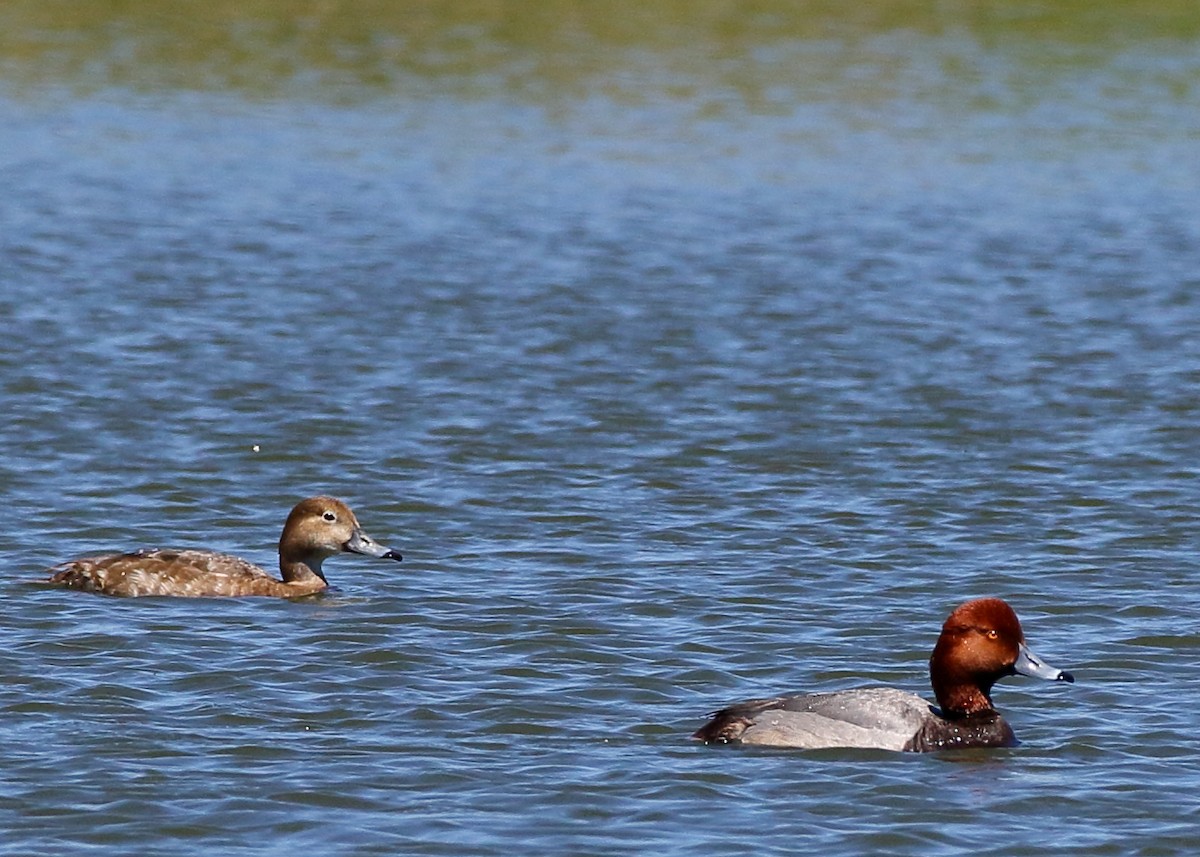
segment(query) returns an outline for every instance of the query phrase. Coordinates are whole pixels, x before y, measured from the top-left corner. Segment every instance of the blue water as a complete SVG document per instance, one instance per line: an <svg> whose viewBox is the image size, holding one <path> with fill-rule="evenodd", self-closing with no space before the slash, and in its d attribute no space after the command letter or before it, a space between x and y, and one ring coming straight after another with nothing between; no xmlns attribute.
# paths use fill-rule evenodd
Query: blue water
<svg viewBox="0 0 1200 857"><path fill-rule="evenodd" d="M650 79L640 102L598 91L528 98L496 89L366 93L347 100L121 87L0 87L0 487L10 514L3 531L1 854L668 854L1191 853L1200 803L1197 537L1200 521L1200 177L1194 55L1147 42L1084 68L1050 68L1047 81L1012 81L1021 61L961 37L886 36L821 87L773 89L757 101L734 89L676 86L687 70ZM1008 598L1036 651L1078 677L1073 687L1009 679L994 697L1024 743L1010 750L915 756L857 751L787 752L701 747L686 738L712 709L744 697L885 683L928 694L927 655L950 608L984 594ZM272 566L281 520L296 499L321 491L347 499L370 534L405 553L402 565L346 556L325 566L336 592L296 602L103 598L31 584L49 564L84 553L156 545L214 547ZM850 102L855 67L877 73L893 57L912 57L890 89ZM819 61L821 47L801 42L769 49L767 62ZM984 71L962 77L934 59L966 54Z"/></svg>

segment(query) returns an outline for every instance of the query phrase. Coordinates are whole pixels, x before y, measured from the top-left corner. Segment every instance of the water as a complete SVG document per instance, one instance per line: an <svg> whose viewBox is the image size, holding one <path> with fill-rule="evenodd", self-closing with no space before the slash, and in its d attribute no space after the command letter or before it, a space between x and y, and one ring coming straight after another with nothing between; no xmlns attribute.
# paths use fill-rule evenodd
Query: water
<svg viewBox="0 0 1200 857"><path fill-rule="evenodd" d="M615 854L722 854L1191 853L1199 804L1197 581L1200 252L1197 14L1186 4L1098 4L1073 12L1042 4L895 4L889 13L758 4L753 15L717 1L600 13L548 2L541 13L430 3L416 13L297 17L275 6L174 18L153 3L72 13L16 2L0 14L0 366L4 579L2 854ZM926 658L948 609L981 594L1010 599L1035 650L1079 679L1072 687L1009 679L995 695L1024 744L1011 750L925 756L708 749L686 740L713 707L744 697L885 682L927 694ZM402 565L343 556L326 565L337 592L299 602L114 600L29 584L48 564L89 551L161 544L227 549L270 566L281 520L297 498L319 491L347 498L370 533L406 554Z"/></svg>

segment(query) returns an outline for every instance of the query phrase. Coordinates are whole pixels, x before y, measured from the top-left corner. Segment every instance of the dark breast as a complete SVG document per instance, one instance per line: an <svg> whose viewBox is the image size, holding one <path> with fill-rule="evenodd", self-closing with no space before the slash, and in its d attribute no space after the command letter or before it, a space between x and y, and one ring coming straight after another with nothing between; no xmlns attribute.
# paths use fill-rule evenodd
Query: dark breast
<svg viewBox="0 0 1200 857"><path fill-rule="evenodd" d="M904 748L908 752L930 752L947 749L979 747L1014 747L1018 742L1011 728L998 712L991 711L955 719L948 719L940 716L928 719Z"/></svg>

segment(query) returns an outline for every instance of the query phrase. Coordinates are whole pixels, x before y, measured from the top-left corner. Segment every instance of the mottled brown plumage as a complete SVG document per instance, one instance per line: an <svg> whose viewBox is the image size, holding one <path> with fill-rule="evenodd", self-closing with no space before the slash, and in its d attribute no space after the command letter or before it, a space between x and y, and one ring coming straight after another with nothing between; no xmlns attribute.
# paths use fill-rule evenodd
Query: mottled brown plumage
<svg viewBox="0 0 1200 857"><path fill-rule="evenodd" d="M127 553L80 558L51 567L49 583L69 588L118 596L257 596L294 597L312 594L328 587L322 568L323 560L342 551L400 561L401 555L373 541L362 529L349 506L334 497L320 496L300 501L289 514L279 541L279 565L282 579L276 579L261 568L236 556L197 549L144 549Z"/></svg>

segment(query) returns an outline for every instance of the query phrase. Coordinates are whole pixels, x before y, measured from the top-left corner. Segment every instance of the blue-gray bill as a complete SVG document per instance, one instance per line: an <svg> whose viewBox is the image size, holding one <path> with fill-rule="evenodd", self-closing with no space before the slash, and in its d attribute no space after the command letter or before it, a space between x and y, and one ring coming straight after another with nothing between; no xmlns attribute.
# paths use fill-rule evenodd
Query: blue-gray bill
<svg viewBox="0 0 1200 857"><path fill-rule="evenodd" d="M376 542L360 529L356 529L351 536L343 546L343 551L374 557L392 559L398 561L403 560L400 552L391 549Z"/></svg>
<svg viewBox="0 0 1200 857"><path fill-rule="evenodd" d="M1075 682L1072 673L1050 666L1028 648L1025 644L1021 642L1017 659L1014 665L1014 670L1017 674L1054 681Z"/></svg>

